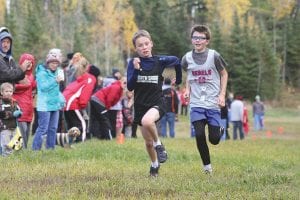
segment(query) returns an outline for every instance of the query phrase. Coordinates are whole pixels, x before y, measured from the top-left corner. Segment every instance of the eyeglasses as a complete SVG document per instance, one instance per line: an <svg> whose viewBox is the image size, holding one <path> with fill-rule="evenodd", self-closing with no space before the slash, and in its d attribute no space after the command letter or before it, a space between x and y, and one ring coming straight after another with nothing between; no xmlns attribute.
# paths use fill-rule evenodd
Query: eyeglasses
<svg viewBox="0 0 300 200"><path fill-rule="evenodd" d="M192 40L199 40L200 41L205 40L208 38L201 36L192 36Z"/></svg>

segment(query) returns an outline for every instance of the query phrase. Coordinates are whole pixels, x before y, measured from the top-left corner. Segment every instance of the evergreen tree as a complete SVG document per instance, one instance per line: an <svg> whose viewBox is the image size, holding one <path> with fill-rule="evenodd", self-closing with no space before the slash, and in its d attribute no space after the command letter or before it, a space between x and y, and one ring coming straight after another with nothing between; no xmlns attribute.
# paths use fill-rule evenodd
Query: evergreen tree
<svg viewBox="0 0 300 200"><path fill-rule="evenodd" d="M83 52L85 51L83 43L84 40L83 37L84 34L82 33L81 28L76 25L75 27L74 38L74 42L73 51L76 52Z"/></svg>
<svg viewBox="0 0 300 200"><path fill-rule="evenodd" d="M243 38L239 20L237 13L235 11L234 18L234 23L231 34L230 35L230 43L231 41L229 52L229 56L230 60L227 62L229 63L228 70L229 77L231 77L228 81L228 89L233 92L236 93L242 94L242 93L244 89L243 78L242 74L246 64L245 63L245 50L243 47Z"/></svg>
<svg viewBox="0 0 300 200"><path fill-rule="evenodd" d="M222 56L226 51L225 48L225 44L223 38L224 37L221 32L220 28L219 23L214 23L211 28L211 35L210 48L217 50Z"/></svg>
<svg viewBox="0 0 300 200"><path fill-rule="evenodd" d="M279 88L279 63L271 46L270 42L268 37L263 30L262 32L261 30L259 40L261 41L260 44L260 64L261 72L260 81L261 83L258 89L257 93L264 97L266 99L275 99Z"/></svg>
<svg viewBox="0 0 300 200"><path fill-rule="evenodd" d="M259 48L256 31L254 27L250 29L249 28L248 18L246 14L245 18L245 21L243 29L243 37L242 41L243 45L241 48L245 50L244 58L245 62L245 64L242 71L241 72L240 76L242 77L241 88L241 94L247 99L253 99L253 97L257 94L256 90L257 90L258 77L259 55Z"/></svg>
<svg viewBox="0 0 300 200"><path fill-rule="evenodd" d="M286 64L286 68L289 84L294 87L300 87L300 35L300 22L299 9L300 5L296 6L295 6L293 14L290 20L289 27L287 35L287 47Z"/></svg>
<svg viewBox="0 0 300 200"><path fill-rule="evenodd" d="M154 54L171 54L180 57L187 51L189 45L189 41L187 39L186 30L188 29L189 23L187 23L187 17L183 9L180 7L175 6L171 8L166 0L140 1L135 0L131 0L130 2L134 9L136 22L140 29L145 29L150 32L154 45L153 50Z"/></svg>
<svg viewBox="0 0 300 200"><path fill-rule="evenodd" d="M38 0L33 0L35 1L30 1L27 8L27 15L25 18L25 24L23 32L24 32L22 40L23 51L26 52L33 54L38 60L43 60L45 59L45 55L49 49L45 49L45 47L49 46L48 43L49 45L48 39L45 39L50 36L48 34L46 37L43 27L41 23L43 18L42 17L41 13L42 13L43 4Z"/></svg>
<svg viewBox="0 0 300 200"><path fill-rule="evenodd" d="M13 39L12 49L13 57L17 62L20 55L22 50L21 51L20 35L18 34L20 30L19 29L18 27L14 9L11 9L9 13L7 12L9 11L5 10L5 25L9 30L11 34Z"/></svg>

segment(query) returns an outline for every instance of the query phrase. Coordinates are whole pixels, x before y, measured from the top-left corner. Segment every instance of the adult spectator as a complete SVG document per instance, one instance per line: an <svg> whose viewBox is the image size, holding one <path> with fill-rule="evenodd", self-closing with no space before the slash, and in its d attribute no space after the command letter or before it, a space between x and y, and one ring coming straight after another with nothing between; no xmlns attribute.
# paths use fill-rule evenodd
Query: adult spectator
<svg viewBox="0 0 300 200"><path fill-rule="evenodd" d="M1 43L0 48L0 84L4 82L9 82L14 84L15 83L23 79L24 79L27 68L31 63L29 60L26 60L18 67L12 55L12 37L7 28L1 26L0 31L0 39Z"/></svg>
<svg viewBox="0 0 300 200"><path fill-rule="evenodd" d="M241 140L244 139L243 123L243 119L244 115L243 116L244 108L243 97L238 95L237 95L231 104L231 119L233 126L233 140L236 140L237 138L237 130L239 130L239 135Z"/></svg>
<svg viewBox="0 0 300 200"><path fill-rule="evenodd" d="M255 102L253 104L253 111L254 123L254 127L256 131L261 130L263 130L264 126L264 116L265 110L263 102L261 100L259 95L256 95L255 100Z"/></svg>
<svg viewBox="0 0 300 200"><path fill-rule="evenodd" d="M163 116L160 121L161 129L161 136L163 137L167 137L167 125L168 123L169 131L169 136L172 138L176 137L175 136L175 126L176 114L178 114L178 106L179 100L175 90L173 89L171 85L171 81L169 78L165 78L163 88L162 86L163 91L162 89L163 96L165 100L166 112Z"/></svg>

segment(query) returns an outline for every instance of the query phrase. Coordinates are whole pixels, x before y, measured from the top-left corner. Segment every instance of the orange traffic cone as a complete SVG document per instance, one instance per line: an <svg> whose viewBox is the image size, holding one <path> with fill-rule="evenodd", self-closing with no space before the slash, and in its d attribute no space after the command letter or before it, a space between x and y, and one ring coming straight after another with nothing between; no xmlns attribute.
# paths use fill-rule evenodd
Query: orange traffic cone
<svg viewBox="0 0 300 200"><path fill-rule="evenodd" d="M266 135L269 139L270 138L272 137L272 131L268 130L266 133Z"/></svg>
<svg viewBox="0 0 300 200"><path fill-rule="evenodd" d="M278 127L278 132L279 134L283 134L284 130L283 127Z"/></svg>

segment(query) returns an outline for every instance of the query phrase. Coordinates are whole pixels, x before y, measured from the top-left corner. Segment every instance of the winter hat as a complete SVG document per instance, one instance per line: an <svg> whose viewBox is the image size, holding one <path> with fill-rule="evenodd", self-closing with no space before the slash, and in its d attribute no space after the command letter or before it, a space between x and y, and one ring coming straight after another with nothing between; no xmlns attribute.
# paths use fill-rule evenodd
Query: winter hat
<svg viewBox="0 0 300 200"><path fill-rule="evenodd" d="M112 70L112 74L113 78L117 79L115 80L120 80L121 76L121 74L119 70L120 69L114 68Z"/></svg>
<svg viewBox="0 0 300 200"><path fill-rule="evenodd" d="M25 53L21 55L19 61L19 65L22 65L25 60L27 60L31 61L31 62L34 68L35 64L35 60L34 56L28 53Z"/></svg>
<svg viewBox="0 0 300 200"><path fill-rule="evenodd" d="M101 71L100 70L97 66L93 65L90 65L88 70L88 74L89 73L95 76L96 79L100 74L101 76Z"/></svg>
<svg viewBox="0 0 300 200"><path fill-rule="evenodd" d="M62 54L60 49L53 48L55 49L51 49L48 54L46 58L46 62L47 64L51 62L57 62L61 64L62 62Z"/></svg>
<svg viewBox="0 0 300 200"><path fill-rule="evenodd" d="M0 27L0 33L4 32L8 32L9 34L9 31L7 27Z"/></svg>
<svg viewBox="0 0 300 200"><path fill-rule="evenodd" d="M256 95L255 98L256 101L260 101L260 96L258 95Z"/></svg>
<svg viewBox="0 0 300 200"><path fill-rule="evenodd" d="M72 52L67 54L67 59L71 60L73 57L74 53Z"/></svg>
<svg viewBox="0 0 300 200"><path fill-rule="evenodd" d="M112 73L113 77L117 72L120 72L119 69L115 68L112 69Z"/></svg>

